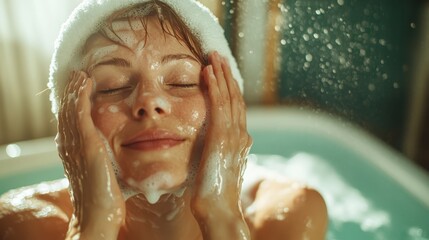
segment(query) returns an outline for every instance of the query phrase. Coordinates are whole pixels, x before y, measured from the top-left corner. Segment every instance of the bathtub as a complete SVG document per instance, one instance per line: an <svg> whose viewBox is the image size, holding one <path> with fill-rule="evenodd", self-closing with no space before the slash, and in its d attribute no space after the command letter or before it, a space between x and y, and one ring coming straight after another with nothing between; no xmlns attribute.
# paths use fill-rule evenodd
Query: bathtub
<svg viewBox="0 0 429 240"><path fill-rule="evenodd" d="M429 240L429 177L427 173L377 139L349 123L327 115L309 110L288 108L250 108L248 112L248 127L254 142L249 160L250 164L262 165L288 177L316 188L324 197L327 203L329 215L329 229L326 240ZM31 184L63 177L63 169L54 145L53 138L44 138L0 147L0 194L10 189Z"/></svg>

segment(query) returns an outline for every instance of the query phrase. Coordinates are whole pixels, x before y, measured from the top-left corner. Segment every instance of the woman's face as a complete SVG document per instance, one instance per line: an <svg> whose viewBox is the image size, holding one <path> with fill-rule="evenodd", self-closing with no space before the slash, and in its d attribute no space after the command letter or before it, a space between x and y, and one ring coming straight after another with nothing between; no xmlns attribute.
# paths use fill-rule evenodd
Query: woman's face
<svg viewBox="0 0 429 240"><path fill-rule="evenodd" d="M97 33L87 41L84 61L87 72L96 84L92 108L92 117L96 126L106 138L112 149L115 160L120 169L122 181L130 187L143 192L153 191L170 192L184 187L199 159L202 147L206 114L206 103L201 78L201 65L186 45L162 31L157 19L149 18L147 26L147 37L139 20L131 21L132 31L128 20L113 22L113 30L125 42L119 45Z"/></svg>

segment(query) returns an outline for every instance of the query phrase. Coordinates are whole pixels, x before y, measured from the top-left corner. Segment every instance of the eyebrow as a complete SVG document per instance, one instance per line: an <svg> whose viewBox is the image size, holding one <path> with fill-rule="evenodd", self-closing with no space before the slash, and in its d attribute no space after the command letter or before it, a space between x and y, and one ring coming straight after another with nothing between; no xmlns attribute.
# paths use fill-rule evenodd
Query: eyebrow
<svg viewBox="0 0 429 240"><path fill-rule="evenodd" d="M94 69L99 66L108 65L112 65L122 67L131 67L131 63L127 60L122 58L114 58L103 61L101 61L91 66L88 70L90 72ZM164 56L163 56L161 60L161 64L163 64L174 61L178 60L187 59L192 60L198 62L198 60L194 57L188 54L169 54Z"/></svg>
<svg viewBox="0 0 429 240"><path fill-rule="evenodd" d="M193 60L194 61L199 62L196 58L188 54L170 54L162 57L161 62L163 64L173 61L185 59Z"/></svg>
<svg viewBox="0 0 429 240"><path fill-rule="evenodd" d="M94 69L99 66L106 65L111 65L123 67L131 67L131 63L127 60L122 58L114 58L99 62L91 66L88 71L90 72Z"/></svg>

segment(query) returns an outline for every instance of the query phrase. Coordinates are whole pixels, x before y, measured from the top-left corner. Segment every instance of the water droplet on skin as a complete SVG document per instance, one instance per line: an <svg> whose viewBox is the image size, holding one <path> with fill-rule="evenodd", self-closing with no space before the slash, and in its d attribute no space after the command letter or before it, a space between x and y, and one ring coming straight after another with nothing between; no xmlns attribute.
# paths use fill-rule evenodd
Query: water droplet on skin
<svg viewBox="0 0 429 240"><path fill-rule="evenodd" d="M155 62L151 64L150 67L151 70L155 70L159 69L160 65L160 63L159 62Z"/></svg>
<svg viewBox="0 0 429 240"><path fill-rule="evenodd" d="M119 110L118 106L114 105L112 105L108 107L108 111L111 113L115 113L119 112Z"/></svg>
<svg viewBox="0 0 429 240"><path fill-rule="evenodd" d="M161 97L157 97L155 100L155 104L162 109L167 112L170 112L171 110L171 105L168 101Z"/></svg>
<svg viewBox="0 0 429 240"><path fill-rule="evenodd" d="M192 116L192 120L194 121L198 120L199 116L200 116L198 111L193 111Z"/></svg>
<svg viewBox="0 0 429 240"><path fill-rule="evenodd" d="M105 111L106 110L102 107L101 106L98 110L99 115L100 114L103 114Z"/></svg>
<svg viewBox="0 0 429 240"><path fill-rule="evenodd" d="M172 210L174 211L171 211L168 215L167 213L166 220L168 221L172 221L183 208L183 206L181 207L177 207Z"/></svg>
<svg viewBox="0 0 429 240"><path fill-rule="evenodd" d="M69 93L68 96L68 102L74 102L76 99L76 95L73 91L73 93Z"/></svg>
<svg viewBox="0 0 429 240"><path fill-rule="evenodd" d="M144 41L140 41L137 46L135 50L137 56L140 57L141 57L144 51L145 43Z"/></svg>

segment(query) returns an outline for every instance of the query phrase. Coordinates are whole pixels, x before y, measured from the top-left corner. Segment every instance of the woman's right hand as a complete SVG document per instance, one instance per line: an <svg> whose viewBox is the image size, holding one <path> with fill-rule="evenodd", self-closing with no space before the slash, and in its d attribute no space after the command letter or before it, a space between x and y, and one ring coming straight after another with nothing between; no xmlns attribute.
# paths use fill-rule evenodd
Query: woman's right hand
<svg viewBox="0 0 429 240"><path fill-rule="evenodd" d="M65 90L58 115L58 133L56 139L57 147L65 168L65 172L70 184L70 189L74 207L74 213L69 226L68 239L117 239L118 232L125 219L125 204L112 167L113 156L107 141L94 125L91 115L91 96L94 82L83 72L73 72L70 76L69 82Z"/></svg>

